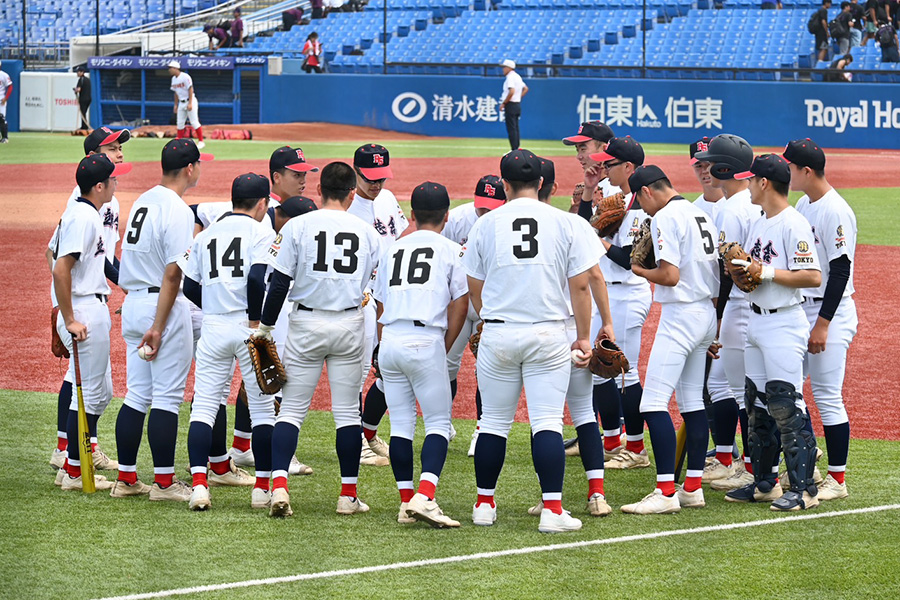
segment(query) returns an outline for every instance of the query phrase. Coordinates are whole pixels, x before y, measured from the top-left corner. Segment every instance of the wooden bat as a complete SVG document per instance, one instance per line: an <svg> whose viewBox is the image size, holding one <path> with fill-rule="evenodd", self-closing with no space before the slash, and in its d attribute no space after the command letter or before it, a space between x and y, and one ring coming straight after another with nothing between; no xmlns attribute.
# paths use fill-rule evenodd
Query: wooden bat
<svg viewBox="0 0 900 600"><path fill-rule="evenodd" d="M73 351L75 378L78 406L78 445L80 457L82 478L82 488L84 493L92 493L96 491L94 475L94 468L87 415L84 403L78 349L77 343L73 335Z"/></svg>

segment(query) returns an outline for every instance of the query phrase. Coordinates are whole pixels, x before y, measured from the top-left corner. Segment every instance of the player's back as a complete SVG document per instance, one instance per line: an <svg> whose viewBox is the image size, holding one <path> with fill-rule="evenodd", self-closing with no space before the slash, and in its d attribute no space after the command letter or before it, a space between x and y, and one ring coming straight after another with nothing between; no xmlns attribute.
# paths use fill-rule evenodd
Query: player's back
<svg viewBox="0 0 900 600"><path fill-rule="evenodd" d="M176 261L192 244L194 215L180 197L171 189L158 185L141 195L135 202L129 214L125 235L122 242L122 252L119 276L119 286L129 291L161 286L164 272L167 265Z"/></svg>
<svg viewBox="0 0 900 600"><path fill-rule="evenodd" d="M830 270L830 261L842 255L847 255L851 263L851 273L842 296L851 296L855 291L853 276L855 268L855 252L857 241L857 222L855 214L846 200L833 188L815 202L810 202L808 196L801 197L796 206L797 211L809 221L815 236L815 243L820 265L822 269L822 282L818 288L807 288L803 290L806 296L818 298L824 297Z"/></svg>
<svg viewBox="0 0 900 600"><path fill-rule="evenodd" d="M654 293L654 300L661 303L678 302L690 303L710 299L717 294L719 285L718 272L718 255L716 247L716 230L707 214L695 205L683 199L673 199L653 217L656 236L655 253L658 260L664 260L679 268L679 282L674 286L656 285Z"/></svg>
<svg viewBox="0 0 900 600"><path fill-rule="evenodd" d="M470 230L478 218L474 202L470 202L456 207L450 210L448 216L448 220L443 229L440 235L461 245L466 243Z"/></svg>

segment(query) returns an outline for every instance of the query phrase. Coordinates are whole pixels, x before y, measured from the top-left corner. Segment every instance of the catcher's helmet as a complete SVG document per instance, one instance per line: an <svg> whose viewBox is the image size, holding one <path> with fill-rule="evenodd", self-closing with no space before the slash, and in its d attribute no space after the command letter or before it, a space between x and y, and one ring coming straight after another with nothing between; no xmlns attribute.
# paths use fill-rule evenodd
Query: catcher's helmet
<svg viewBox="0 0 900 600"><path fill-rule="evenodd" d="M735 173L744 172L750 169L754 157L753 150L747 141L738 136L730 134L721 134L710 140L707 151L695 153L694 157L698 160L712 163L710 170L710 174L717 179L722 180L732 179Z"/></svg>

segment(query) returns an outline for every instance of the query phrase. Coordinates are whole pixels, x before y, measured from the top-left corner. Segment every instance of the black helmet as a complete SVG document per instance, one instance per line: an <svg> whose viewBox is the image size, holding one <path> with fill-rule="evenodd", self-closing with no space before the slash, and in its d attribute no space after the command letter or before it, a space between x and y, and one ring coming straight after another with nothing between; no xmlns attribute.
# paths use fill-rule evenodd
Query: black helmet
<svg viewBox="0 0 900 600"><path fill-rule="evenodd" d="M694 158L698 160L711 163L710 174L717 179L722 180L732 179L735 173L744 172L750 169L754 156L753 150L747 141L738 136L730 134L721 134L710 140L707 151L695 153Z"/></svg>

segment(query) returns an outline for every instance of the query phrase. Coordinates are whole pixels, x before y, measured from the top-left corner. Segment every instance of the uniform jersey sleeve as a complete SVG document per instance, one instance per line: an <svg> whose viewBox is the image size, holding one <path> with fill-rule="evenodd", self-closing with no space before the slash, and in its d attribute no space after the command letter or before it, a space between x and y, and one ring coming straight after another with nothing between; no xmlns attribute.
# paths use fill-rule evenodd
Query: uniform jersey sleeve
<svg viewBox="0 0 900 600"><path fill-rule="evenodd" d="M679 229L677 220L667 213L669 211L662 211L652 218L651 231L654 236L653 247L657 261L664 261L676 267L680 267L683 259L679 242L682 238L682 233Z"/></svg>
<svg viewBox="0 0 900 600"><path fill-rule="evenodd" d="M719 234L719 246L731 242L736 242L741 243L744 236L744 228L741 223L739 216L730 211L719 211L719 218L715 224Z"/></svg>
<svg viewBox="0 0 900 600"><path fill-rule="evenodd" d="M191 76L187 73L183 73L183 77L185 78L185 90L188 91L192 86L193 85Z"/></svg>
<svg viewBox="0 0 900 600"><path fill-rule="evenodd" d="M450 270L449 287L451 299L455 300L468 293L468 283L465 270L463 267L458 245L454 245L448 251L450 263Z"/></svg>
<svg viewBox="0 0 900 600"><path fill-rule="evenodd" d="M583 238L584 230L575 224L574 220L566 218L566 225L570 228L569 233L569 244L566 273L566 278L572 278L584 272L598 264L599 257L593 244L589 244Z"/></svg>
<svg viewBox="0 0 900 600"><path fill-rule="evenodd" d="M270 265L272 261L269 251L276 237L274 230L270 230L261 224L254 229L255 235L250 250L250 265L262 264L265 265Z"/></svg>
<svg viewBox="0 0 900 600"><path fill-rule="evenodd" d="M596 229L587 221L579 217L572 219L577 230L579 237L583 239L583 243L587 245L598 260L606 255L607 251L596 232Z"/></svg>
<svg viewBox="0 0 900 600"><path fill-rule="evenodd" d="M201 282L202 276L201 261L202 263L202 243L205 238L202 232L187 250L176 262L179 267L185 276L197 282Z"/></svg>
<svg viewBox="0 0 900 600"><path fill-rule="evenodd" d="M275 270L294 279L299 254L298 241L300 236L299 232L301 221L292 219L285 224L280 233L275 237L269 251L272 258L272 265Z"/></svg>
<svg viewBox="0 0 900 600"><path fill-rule="evenodd" d="M177 261L193 243L193 231L194 223L193 214L186 204L177 205L165 227L164 248L167 265Z"/></svg>
<svg viewBox="0 0 900 600"><path fill-rule="evenodd" d="M381 255L378 262L383 267L376 270L372 292L375 299L380 302L384 302L387 295L387 291L385 281L387 271L389 271L389 261L390 251L386 250Z"/></svg>
<svg viewBox="0 0 900 600"><path fill-rule="evenodd" d="M93 229L88 221L84 219L71 218L62 221L59 227L59 241L56 253L57 258L69 255L75 255L80 259L95 249L92 248L93 240Z"/></svg>
<svg viewBox="0 0 900 600"><path fill-rule="evenodd" d="M849 210L829 210L823 216L823 230L816 232L824 249L826 257L829 262L842 256L850 256L850 247L846 236L854 226Z"/></svg>
<svg viewBox="0 0 900 600"><path fill-rule="evenodd" d="M479 247L484 223L487 221L483 218L477 221L469 233L466 245L461 248L461 261L467 275L471 276L476 279L484 280L486 276Z"/></svg>
<svg viewBox="0 0 900 600"><path fill-rule="evenodd" d="M803 270L808 269L821 270L814 242L814 235L807 219L797 212L797 218L784 230L785 236L784 242L787 255L786 259L789 270Z"/></svg>

